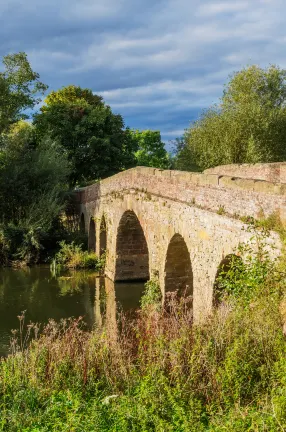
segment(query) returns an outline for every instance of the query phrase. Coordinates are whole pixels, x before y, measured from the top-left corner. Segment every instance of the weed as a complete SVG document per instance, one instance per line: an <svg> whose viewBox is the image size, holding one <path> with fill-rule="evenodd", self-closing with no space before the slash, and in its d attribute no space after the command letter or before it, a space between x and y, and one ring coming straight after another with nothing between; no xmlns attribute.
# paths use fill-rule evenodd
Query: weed
<svg viewBox="0 0 286 432"><path fill-rule="evenodd" d="M219 215L225 215L226 213L224 206L219 206L219 210L218 208L217 213Z"/></svg>

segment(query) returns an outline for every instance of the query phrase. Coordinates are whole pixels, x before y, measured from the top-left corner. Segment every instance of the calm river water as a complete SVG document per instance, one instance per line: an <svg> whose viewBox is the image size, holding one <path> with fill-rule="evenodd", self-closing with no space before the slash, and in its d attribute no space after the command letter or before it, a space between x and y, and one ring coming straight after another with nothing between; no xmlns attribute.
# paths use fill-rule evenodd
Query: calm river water
<svg viewBox="0 0 286 432"><path fill-rule="evenodd" d="M108 320L116 316L116 309L127 311L138 307L145 283L112 283L109 279L99 278L97 274L86 272L66 272L55 276L47 267L36 267L21 269L0 269L0 357L8 354L11 334L11 329L19 329L18 315L25 311L25 321L27 325L30 321L45 324L51 317L57 321L63 318L82 316L90 329L95 324L101 324L103 311Z"/></svg>

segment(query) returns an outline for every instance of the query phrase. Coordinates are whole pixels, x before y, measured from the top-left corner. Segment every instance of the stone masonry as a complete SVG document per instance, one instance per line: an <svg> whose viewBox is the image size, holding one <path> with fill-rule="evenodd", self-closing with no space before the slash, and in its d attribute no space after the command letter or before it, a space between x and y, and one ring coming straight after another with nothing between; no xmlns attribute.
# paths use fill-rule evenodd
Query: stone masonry
<svg viewBox="0 0 286 432"><path fill-rule="evenodd" d="M80 221L89 235L89 244L99 255L106 249L106 261L105 274L112 280L124 280L158 278L163 296L168 291L186 289L193 297L194 320L198 320L211 312L213 304L215 280L219 266L229 255L237 253L238 247L241 242L249 241L250 235L239 218L243 216L266 217L274 213L278 213L282 221L286 223L286 164L277 164L237 165L217 167L202 173L181 172L142 167L133 168L77 191ZM278 237L273 235L269 242L279 245Z"/></svg>

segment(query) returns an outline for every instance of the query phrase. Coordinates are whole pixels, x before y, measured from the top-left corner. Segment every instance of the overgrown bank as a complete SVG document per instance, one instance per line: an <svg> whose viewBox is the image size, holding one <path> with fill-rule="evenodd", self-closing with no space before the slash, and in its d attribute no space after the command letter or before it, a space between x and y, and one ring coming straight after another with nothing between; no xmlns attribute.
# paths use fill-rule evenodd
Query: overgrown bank
<svg viewBox="0 0 286 432"><path fill-rule="evenodd" d="M285 264L281 261L274 264L270 261L267 254L260 250L247 259L242 272L241 262L234 262L226 277L220 280L220 304L213 316L202 326L192 326L191 298L176 298L175 294L170 295L163 311L155 284L150 282L142 302L142 308L137 317L131 321L122 316L118 328L109 317L103 328L86 333L80 321L69 320L58 325L52 321L46 326L41 336L32 342L28 349L17 347L16 338L13 345L13 355L1 362L0 369L0 430L13 431L222 431L286 431L286 345L282 330L283 321L286 317L285 291Z"/></svg>

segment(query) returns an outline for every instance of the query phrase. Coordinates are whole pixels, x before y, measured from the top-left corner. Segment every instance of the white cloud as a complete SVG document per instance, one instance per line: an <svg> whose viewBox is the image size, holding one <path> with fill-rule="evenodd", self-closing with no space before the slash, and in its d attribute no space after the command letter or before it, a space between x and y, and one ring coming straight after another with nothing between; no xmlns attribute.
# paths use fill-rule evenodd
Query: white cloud
<svg viewBox="0 0 286 432"><path fill-rule="evenodd" d="M200 16L211 16L219 14L225 14L231 12L236 12L244 10L248 8L249 2L245 1L240 2L238 1L230 1L226 2L222 2L210 3L202 4L198 9L197 15Z"/></svg>
<svg viewBox="0 0 286 432"><path fill-rule="evenodd" d="M272 62L285 67L285 19L286 5L283 0L156 0L107 0L103 1L85 0L43 0L40 5L36 0L3 0L0 5L2 20L0 35L2 53L23 50L27 52L34 68L40 72L42 80L54 88L73 83L91 88L102 95L111 106L126 117L126 123L133 127L145 127L159 128L171 136L187 127L189 121L198 115L199 111L217 101L223 90L223 84L231 73L250 63L266 66ZM11 21L11 7L15 12Z"/></svg>
<svg viewBox="0 0 286 432"><path fill-rule="evenodd" d="M72 7L68 7L63 9L62 14L63 18L67 20L71 18L75 18L77 20L93 20L97 20L108 17L114 16L119 12L122 7L122 1L106 0L102 1L98 0L81 0L76 2L71 3Z"/></svg>

